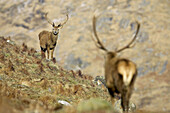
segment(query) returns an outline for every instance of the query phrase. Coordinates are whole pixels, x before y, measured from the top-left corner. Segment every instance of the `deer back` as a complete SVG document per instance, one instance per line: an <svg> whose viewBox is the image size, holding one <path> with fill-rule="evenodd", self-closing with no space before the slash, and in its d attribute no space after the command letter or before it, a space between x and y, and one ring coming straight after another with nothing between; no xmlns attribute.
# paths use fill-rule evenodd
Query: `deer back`
<svg viewBox="0 0 170 113"><path fill-rule="evenodd" d="M40 32L39 35L40 45L42 48L46 48L48 40L50 33L50 32L43 30L45 31Z"/></svg>

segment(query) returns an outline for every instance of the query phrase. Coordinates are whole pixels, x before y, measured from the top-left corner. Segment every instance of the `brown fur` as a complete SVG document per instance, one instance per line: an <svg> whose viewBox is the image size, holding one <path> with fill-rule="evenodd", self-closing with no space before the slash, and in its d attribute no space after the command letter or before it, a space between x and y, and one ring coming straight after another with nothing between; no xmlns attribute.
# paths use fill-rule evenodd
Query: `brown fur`
<svg viewBox="0 0 170 113"><path fill-rule="evenodd" d="M49 60L49 56L51 50L51 59L53 59L53 54L55 47L57 43L59 31L59 29L63 27L63 25L67 22L68 18L68 14L67 17L67 18L65 22L61 24L61 23L56 26L54 23L50 22L50 21L47 17L47 12L45 16L45 17L48 22L49 23L51 24L53 28L52 31L53 32L45 31L45 30L41 32L40 32L38 36L39 36L41 50L41 54L42 58L46 57L45 55L46 49L47 51L47 57Z"/></svg>
<svg viewBox="0 0 170 113"><path fill-rule="evenodd" d="M115 93L120 94L121 94L121 103L123 110L128 112L129 105L129 101L133 90L134 84L137 74L137 68L135 64L131 61L127 59L121 58L118 57L117 54L119 52L126 49L126 48L130 48L132 43L133 43L137 36L140 26L139 22L138 25L137 31L134 37L130 43L124 47L116 51L109 51L104 47L100 41L96 32L96 18L94 15L93 22L93 27L95 38L96 36L97 43L95 42L96 46L106 52L105 63L105 67L104 65L105 71L105 75L106 85L111 96L111 100L114 105ZM94 39L92 40L96 41Z"/></svg>
<svg viewBox="0 0 170 113"><path fill-rule="evenodd" d="M137 69L135 63L127 59L119 58L116 56L111 58L107 61L105 61L105 73L106 85L111 96L112 103L114 103L115 95L116 94L114 93L121 94L121 104L122 106L124 111L128 111L129 101L133 90L134 84L137 74ZM122 70L119 71L119 67L120 69L122 66L125 71L133 71L133 76L131 80L129 85L126 86L124 83L123 78Z"/></svg>
<svg viewBox="0 0 170 113"><path fill-rule="evenodd" d="M45 57L45 52L47 49L47 53L48 57L47 55L48 59L49 59L49 53L51 49L51 59L53 59L53 52L57 43L58 35L59 34L55 35L51 32L47 31L43 31L39 33L39 37L41 50L42 57Z"/></svg>

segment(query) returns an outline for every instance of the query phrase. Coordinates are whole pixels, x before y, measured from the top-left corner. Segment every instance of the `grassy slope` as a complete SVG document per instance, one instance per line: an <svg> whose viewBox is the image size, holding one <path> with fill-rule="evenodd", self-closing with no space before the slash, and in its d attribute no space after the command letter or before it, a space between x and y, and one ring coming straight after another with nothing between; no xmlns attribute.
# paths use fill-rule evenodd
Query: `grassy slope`
<svg viewBox="0 0 170 113"><path fill-rule="evenodd" d="M63 69L54 62L50 61L42 60L39 53L38 53L33 49L27 48L27 45L18 46L13 43L15 42L7 42L7 40L0 36L0 90L0 95L8 98L6 99L12 101L12 106L16 106L16 109L20 111L24 110L26 108L31 109L30 105L34 106L35 102L44 105L43 109L50 111L54 111L62 106L58 104L58 100L64 100L72 104L75 104L82 100L88 99L92 97L99 97L103 99L108 99L107 90L99 87L92 82L93 77L86 75L82 74L81 71L77 72L69 71ZM1 104L4 103L4 98L1 98Z"/></svg>

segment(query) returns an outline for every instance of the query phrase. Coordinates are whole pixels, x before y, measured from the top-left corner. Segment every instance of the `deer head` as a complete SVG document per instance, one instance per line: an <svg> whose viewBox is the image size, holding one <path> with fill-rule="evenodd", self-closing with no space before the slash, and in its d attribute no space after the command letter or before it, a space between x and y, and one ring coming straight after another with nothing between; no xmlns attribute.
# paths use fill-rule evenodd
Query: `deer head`
<svg viewBox="0 0 170 113"><path fill-rule="evenodd" d="M63 27L64 23L65 25L66 23L67 22L69 17L68 18L68 14L65 16L67 17L65 21L64 22L57 25L55 25L55 23L50 21L50 20L47 16L48 13L45 14L45 19L47 20L49 24L51 24L53 28L52 31L53 34L56 35L59 33L59 29Z"/></svg>
<svg viewBox="0 0 170 113"><path fill-rule="evenodd" d="M137 30L132 40L125 46L115 51L110 51L107 49L105 47L101 42L98 36L96 29L96 18L94 15L93 20L93 24L92 22L93 26L94 35L96 39L96 42L95 40L92 36L92 40L96 43L95 44L97 47L98 48L106 52L106 58L108 59L112 59L110 58L116 57L117 53L121 52L126 49L131 48L134 46L132 45L135 40L136 40L137 36L138 33L140 28L140 24L136 21L137 25Z"/></svg>

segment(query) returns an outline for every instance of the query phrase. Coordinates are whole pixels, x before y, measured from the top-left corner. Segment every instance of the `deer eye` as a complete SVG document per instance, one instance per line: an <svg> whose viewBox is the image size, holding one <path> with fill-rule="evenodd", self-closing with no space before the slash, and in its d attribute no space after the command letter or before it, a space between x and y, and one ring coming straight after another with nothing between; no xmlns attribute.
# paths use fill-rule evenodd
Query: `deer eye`
<svg viewBox="0 0 170 113"><path fill-rule="evenodd" d="M57 26L60 27L62 25L60 24Z"/></svg>
<svg viewBox="0 0 170 113"><path fill-rule="evenodd" d="M123 77L122 74L118 73L119 77L122 78Z"/></svg>

